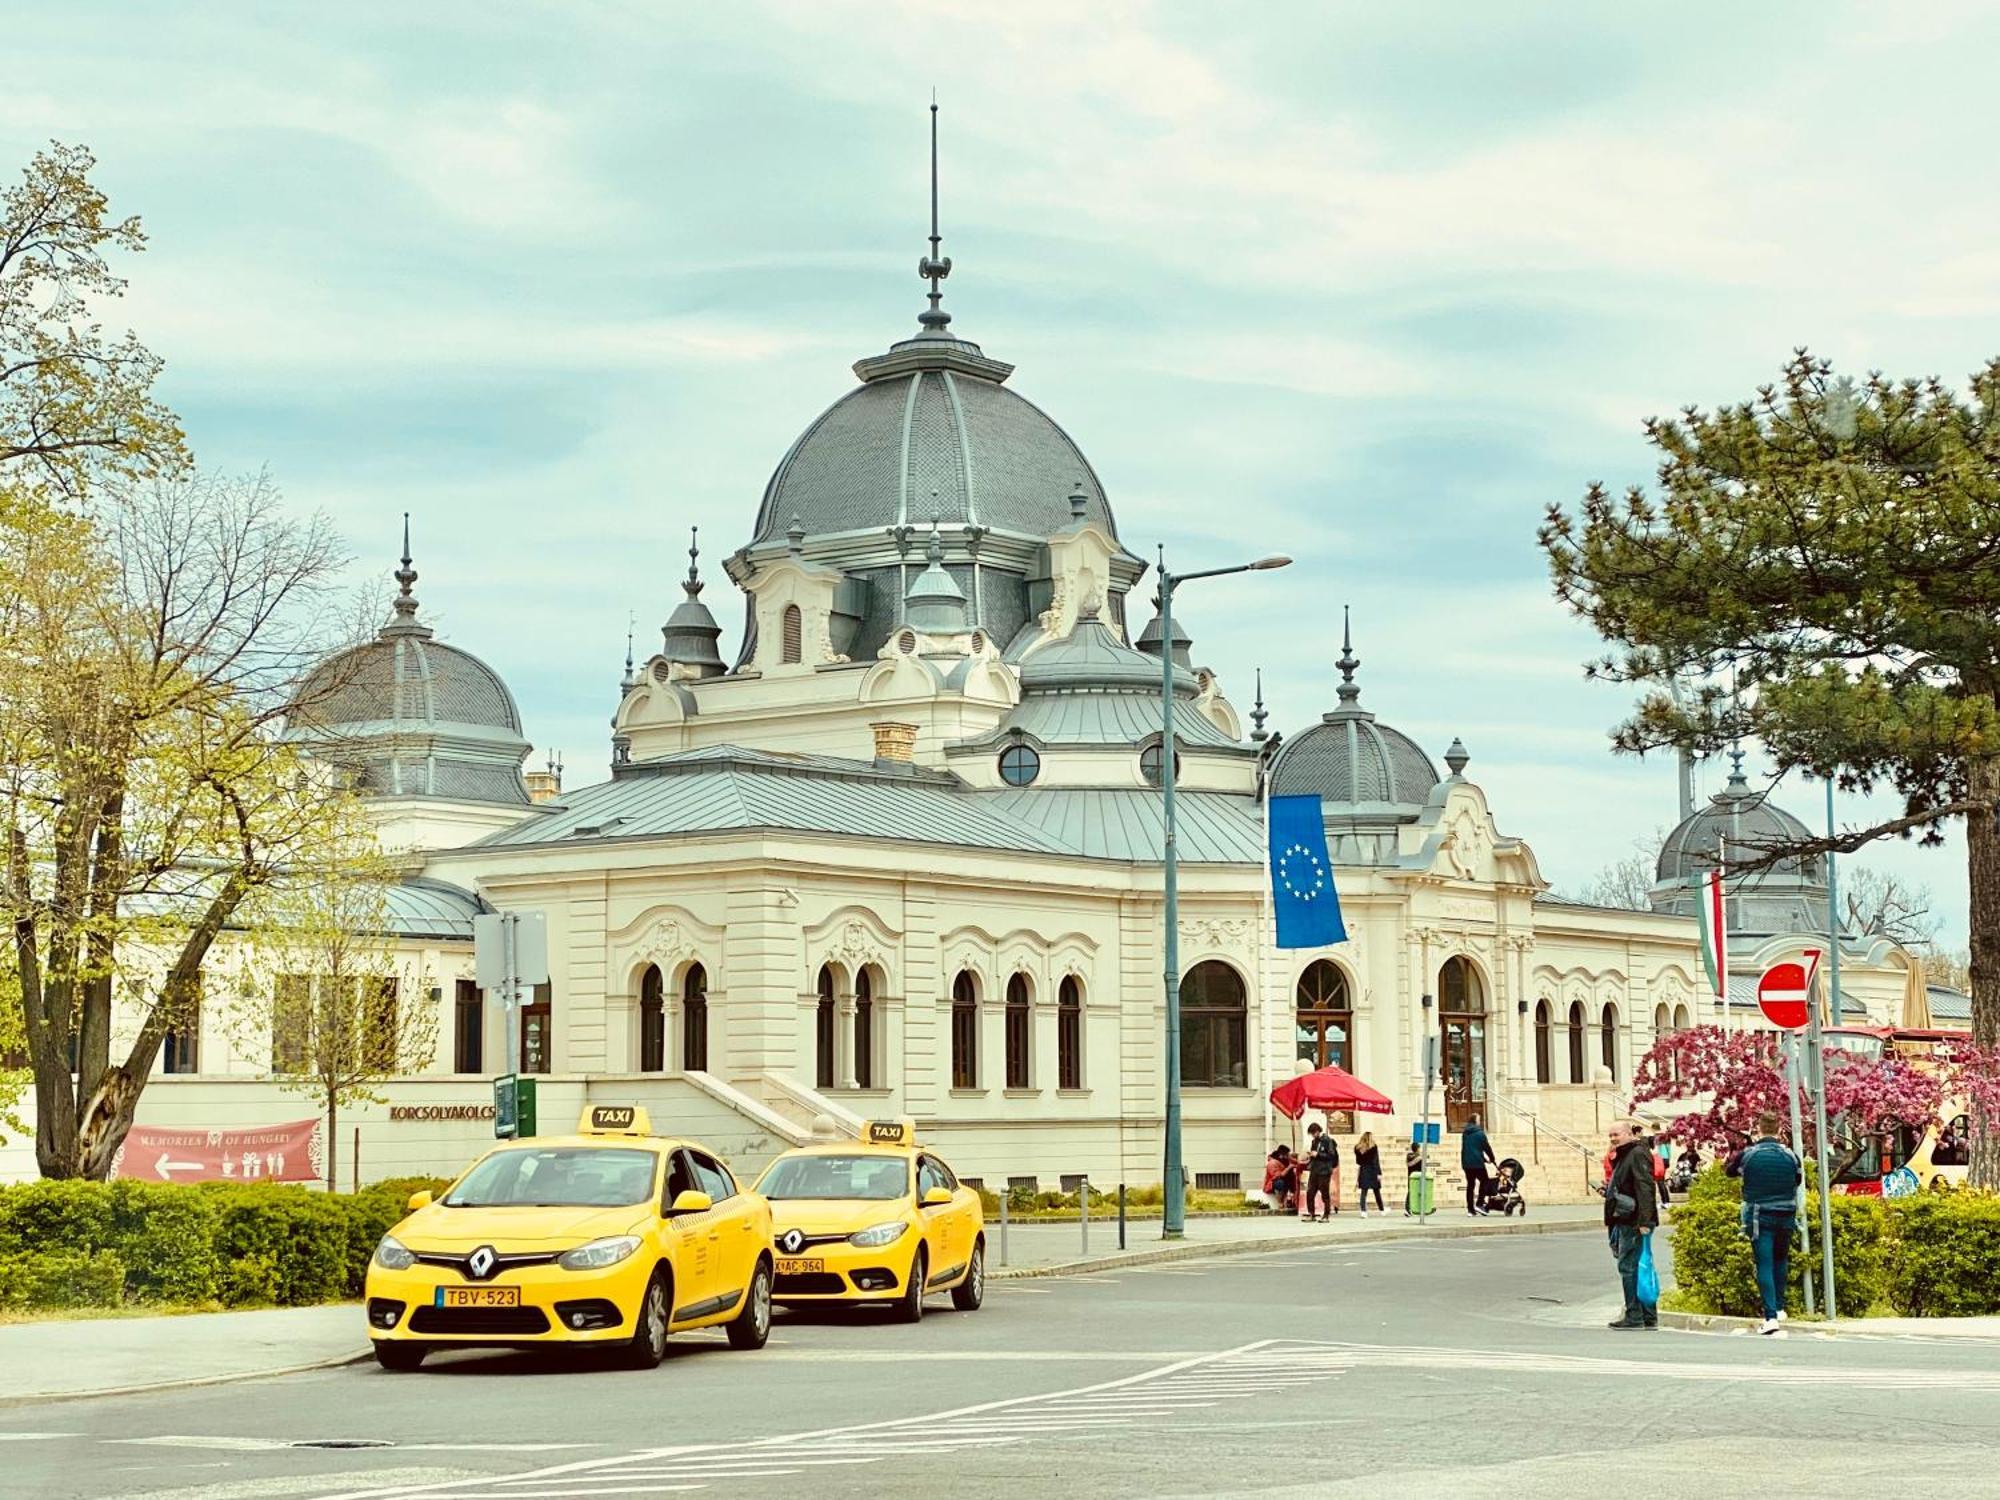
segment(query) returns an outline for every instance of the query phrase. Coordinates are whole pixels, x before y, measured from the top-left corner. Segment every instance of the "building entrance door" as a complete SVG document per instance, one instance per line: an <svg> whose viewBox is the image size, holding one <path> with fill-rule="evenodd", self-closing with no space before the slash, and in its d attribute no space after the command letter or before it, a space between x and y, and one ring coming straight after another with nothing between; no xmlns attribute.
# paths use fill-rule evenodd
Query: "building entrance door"
<svg viewBox="0 0 2000 1500"><path fill-rule="evenodd" d="M1485 1054L1484 1019L1482 1015L1447 1015L1442 1016L1442 1055L1441 1064L1445 1106L1445 1123L1448 1130L1461 1131L1471 1116L1485 1114L1487 1081Z"/></svg>

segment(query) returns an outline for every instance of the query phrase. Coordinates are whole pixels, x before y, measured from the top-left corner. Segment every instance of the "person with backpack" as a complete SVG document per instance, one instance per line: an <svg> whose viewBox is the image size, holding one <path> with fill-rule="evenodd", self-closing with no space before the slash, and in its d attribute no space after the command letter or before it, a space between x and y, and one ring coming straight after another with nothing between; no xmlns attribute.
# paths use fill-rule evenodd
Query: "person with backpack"
<svg viewBox="0 0 2000 1500"><path fill-rule="evenodd" d="M1308 1184L1305 1202L1305 1218L1321 1222L1329 1221L1333 1211L1332 1183L1340 1161L1338 1147L1331 1133L1315 1123L1308 1128L1309 1142L1307 1155Z"/></svg>
<svg viewBox="0 0 2000 1500"><path fill-rule="evenodd" d="M1778 1138L1779 1118L1776 1112L1766 1110L1757 1117L1758 1138L1726 1164L1727 1175L1741 1179L1743 1195L1742 1224L1752 1243L1755 1271L1764 1317L1761 1334L1776 1335L1787 1315L1783 1305L1788 1276L1788 1262L1803 1174L1798 1156Z"/></svg>

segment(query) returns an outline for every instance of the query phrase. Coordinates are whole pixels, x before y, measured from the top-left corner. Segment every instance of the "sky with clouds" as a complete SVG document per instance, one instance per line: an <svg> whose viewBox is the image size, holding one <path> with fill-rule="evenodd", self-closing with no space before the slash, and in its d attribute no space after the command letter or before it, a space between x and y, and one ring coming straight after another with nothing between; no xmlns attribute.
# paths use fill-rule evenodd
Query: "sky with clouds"
<svg viewBox="0 0 2000 1500"><path fill-rule="evenodd" d="M49 137L92 146L115 210L143 214L151 239L119 316L169 361L163 388L208 467L269 468L294 505L336 518L360 584L393 568L402 511L411 511L426 616L508 677L539 751L561 750L571 785L601 778L629 614L646 642L677 600L689 524L720 554L746 541L765 479L794 436L853 381L846 366L914 330L926 210L926 104L942 102L947 308L1092 457L1133 551L1220 562L1282 549L1291 570L1192 586L1181 604L1198 656L1243 704L1260 665L1276 727L1298 729L1333 704L1340 603L1353 604L1364 702L1434 752L1462 735L1504 828L1530 839L1550 880L1573 888L1675 815L1673 767L1608 753L1626 692L1581 679L1595 639L1553 603L1534 533L1544 505L1650 477L1645 416L1744 397L1803 342L1847 369L1961 377L2000 350L2000 203L1994 161L2000 14L1981 4L1692 6L1663 14L1583 5L1227 7L1130 3L469 4L295 6L104 3L17 11L0 111L0 166L10 172ZM1933 888L1951 942L1964 935L1963 855L1890 846L1868 860ZM1795 786L1779 798L1817 821L1820 789Z"/></svg>

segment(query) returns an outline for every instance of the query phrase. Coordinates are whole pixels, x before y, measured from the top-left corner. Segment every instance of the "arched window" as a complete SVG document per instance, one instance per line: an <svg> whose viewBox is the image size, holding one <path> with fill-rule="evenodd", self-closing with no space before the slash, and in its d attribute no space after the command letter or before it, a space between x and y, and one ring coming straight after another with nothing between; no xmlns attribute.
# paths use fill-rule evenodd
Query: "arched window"
<svg viewBox="0 0 2000 1500"><path fill-rule="evenodd" d="M858 1088L873 1088L874 1023L873 1004L874 977L871 969L865 967L856 975L855 990L854 1041L855 1078Z"/></svg>
<svg viewBox="0 0 2000 1500"><path fill-rule="evenodd" d="M1580 1084L1586 1082L1586 1021L1584 1008L1581 1002L1572 1002L1568 1012L1568 1039L1569 1083Z"/></svg>
<svg viewBox="0 0 2000 1500"><path fill-rule="evenodd" d="M1441 1013L1482 1014L1486 1010L1483 987L1478 971L1464 957L1454 957L1446 961L1439 974L1439 1000Z"/></svg>
<svg viewBox="0 0 2000 1500"><path fill-rule="evenodd" d="M1186 1087L1242 1087L1247 1084L1246 993L1243 978L1229 965L1215 959L1198 963L1183 976L1180 989L1181 1025L1181 1082Z"/></svg>
<svg viewBox="0 0 2000 1500"><path fill-rule="evenodd" d="M1161 780L1162 752L1160 741L1156 740L1142 749L1140 755L1140 768L1143 779L1150 785L1159 785ZM1176 749L1173 766L1177 781L1181 773L1182 760Z"/></svg>
<svg viewBox="0 0 2000 1500"><path fill-rule="evenodd" d="M1600 1053L1602 1065L1610 1074L1613 1081L1618 1078L1617 1055L1617 1037L1619 1022L1618 1010L1615 1004L1607 1003L1602 1009L1600 1020Z"/></svg>
<svg viewBox="0 0 2000 1500"><path fill-rule="evenodd" d="M787 604L784 609L781 618L781 663L786 664L799 664L802 660L802 613L796 604Z"/></svg>
<svg viewBox="0 0 2000 1500"><path fill-rule="evenodd" d="M1679 1004L1674 1007L1673 1020L1673 1030L1680 1031L1688 1029L1691 1023L1689 1008L1684 1004Z"/></svg>
<svg viewBox="0 0 2000 1500"><path fill-rule="evenodd" d="M816 1082L820 1088L832 1088L836 1081L836 1020L835 983L831 967L823 965L818 974L815 1036L816 1040Z"/></svg>
<svg viewBox="0 0 2000 1500"><path fill-rule="evenodd" d="M1352 1006L1346 976L1338 966L1327 960L1316 960L1301 975L1296 986L1295 1051L1298 1059L1311 1062L1315 1068L1329 1066L1348 1067L1352 1018Z"/></svg>
<svg viewBox="0 0 2000 1500"><path fill-rule="evenodd" d="M1670 1013L1666 1004L1662 1003L1655 1006L1652 1025L1653 1037L1656 1042L1667 1034L1670 1027Z"/></svg>
<svg viewBox="0 0 2000 1500"><path fill-rule="evenodd" d="M961 970L954 978L952 986L951 1031L952 1085L955 1089L978 1089L978 1041L979 1021L976 982L970 971Z"/></svg>
<svg viewBox="0 0 2000 1500"><path fill-rule="evenodd" d="M1025 1089L1030 1088L1032 1044L1032 1016L1028 980L1017 972L1009 978L1006 991L1005 1024L1005 1086L1010 1089Z"/></svg>
<svg viewBox="0 0 2000 1500"><path fill-rule="evenodd" d="M1074 975L1064 977L1059 987L1058 1006L1058 1088L1068 1090L1083 1088L1083 1015L1081 985Z"/></svg>
<svg viewBox="0 0 2000 1500"><path fill-rule="evenodd" d="M682 1066L684 1070L706 1071L708 1067L708 1024L707 985L705 969L700 963L691 963L684 976L682 1007Z"/></svg>
<svg viewBox="0 0 2000 1500"><path fill-rule="evenodd" d="M1552 1050L1552 1008L1547 998L1537 1002L1535 1013L1535 1057L1537 1082L1543 1084L1551 1083L1553 1075Z"/></svg>
<svg viewBox="0 0 2000 1500"><path fill-rule="evenodd" d="M657 966L649 965L641 977L639 1017L639 1069L643 1072L659 1072L665 1069L665 1026L662 975Z"/></svg>

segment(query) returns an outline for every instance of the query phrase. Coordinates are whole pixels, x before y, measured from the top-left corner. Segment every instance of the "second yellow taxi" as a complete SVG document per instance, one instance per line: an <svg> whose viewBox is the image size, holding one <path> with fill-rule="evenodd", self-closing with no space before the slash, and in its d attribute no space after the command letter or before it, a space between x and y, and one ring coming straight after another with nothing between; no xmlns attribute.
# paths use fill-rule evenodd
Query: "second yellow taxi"
<svg viewBox="0 0 2000 1500"><path fill-rule="evenodd" d="M852 1301L891 1303L902 1322L920 1321L926 1296L949 1292L957 1309L969 1311L981 1306L986 1275L982 1209L978 1192L962 1183L936 1153L917 1145L911 1120L869 1122L860 1141L809 1146L788 1151L772 1162L758 1182L757 1192L770 1202L777 1253L774 1299L781 1303Z"/></svg>
<svg viewBox="0 0 2000 1500"><path fill-rule="evenodd" d="M366 1275L366 1316L378 1363L390 1370L413 1370L434 1350L452 1347L524 1347L557 1342L613 1345L641 1368L660 1364L670 1331L722 1325L733 1348L760 1349L769 1337L774 1267L771 1215L761 1196L741 1190L719 1159L696 1143L652 1137L644 1110L628 1105L587 1106L577 1135L508 1141L493 1149L435 1200L423 1192L411 1199L411 1213L381 1240Z"/></svg>

